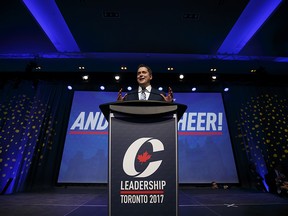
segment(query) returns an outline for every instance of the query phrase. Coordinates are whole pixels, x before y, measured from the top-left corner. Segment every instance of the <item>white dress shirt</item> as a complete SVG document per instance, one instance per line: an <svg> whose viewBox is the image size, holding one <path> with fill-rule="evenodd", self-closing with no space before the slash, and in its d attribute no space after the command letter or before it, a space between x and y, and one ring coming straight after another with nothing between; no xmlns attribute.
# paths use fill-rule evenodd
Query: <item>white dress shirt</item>
<svg viewBox="0 0 288 216"><path fill-rule="evenodd" d="M149 98L152 87L151 85L150 85L146 87L145 92L146 96L146 100L148 100L148 98ZM142 86L141 88L139 85L138 90L138 98L141 99Z"/></svg>

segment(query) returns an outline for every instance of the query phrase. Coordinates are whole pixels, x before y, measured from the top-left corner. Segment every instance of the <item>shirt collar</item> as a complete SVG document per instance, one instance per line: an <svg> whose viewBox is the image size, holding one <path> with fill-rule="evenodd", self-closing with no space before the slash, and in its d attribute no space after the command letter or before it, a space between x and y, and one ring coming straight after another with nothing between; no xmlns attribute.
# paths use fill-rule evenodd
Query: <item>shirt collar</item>
<svg viewBox="0 0 288 216"><path fill-rule="evenodd" d="M146 87L146 90L149 92L151 92L152 86L150 85ZM141 92L142 91L142 87L139 86L138 88L138 92Z"/></svg>

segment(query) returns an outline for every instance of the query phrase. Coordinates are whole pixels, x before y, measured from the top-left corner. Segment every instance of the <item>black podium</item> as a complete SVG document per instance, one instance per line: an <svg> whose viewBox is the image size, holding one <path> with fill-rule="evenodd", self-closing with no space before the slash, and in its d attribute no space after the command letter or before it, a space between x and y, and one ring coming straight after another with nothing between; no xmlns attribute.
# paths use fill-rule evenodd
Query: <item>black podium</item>
<svg viewBox="0 0 288 216"><path fill-rule="evenodd" d="M109 175L109 216L145 216L178 216L178 164L177 129L178 121L186 110L187 106L182 104L153 101L127 101L125 102L115 102L100 105L100 109L109 123Z"/></svg>

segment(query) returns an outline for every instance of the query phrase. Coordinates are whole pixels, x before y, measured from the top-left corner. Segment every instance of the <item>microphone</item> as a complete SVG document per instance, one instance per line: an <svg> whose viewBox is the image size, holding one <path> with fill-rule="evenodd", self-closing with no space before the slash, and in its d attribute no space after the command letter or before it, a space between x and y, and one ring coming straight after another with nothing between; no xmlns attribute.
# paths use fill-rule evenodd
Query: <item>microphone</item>
<svg viewBox="0 0 288 216"><path fill-rule="evenodd" d="M133 99L134 100L139 100L139 93L142 93L142 89L141 91L135 90L133 91L127 92L123 98L125 100L131 100L132 97ZM154 96L154 97L152 96L152 98L156 98L155 100L161 100L162 98L161 94L163 94L165 97L165 92L161 92L157 93L159 92L148 91L149 90L145 89L146 96L148 99L145 100L149 100L150 97L150 101L151 99L151 95L155 95ZM148 96L149 93L149 97Z"/></svg>
<svg viewBox="0 0 288 216"><path fill-rule="evenodd" d="M167 94L163 91L157 90L158 89L153 89L150 91L149 92L146 88L145 93L149 94L149 96L147 100L165 101L166 101L163 96L165 96L165 98ZM129 92L126 93L123 98L124 101L135 100L139 100L139 96L138 95L143 91L139 91L137 88L137 90L133 90ZM171 102L175 101L174 100L173 98Z"/></svg>

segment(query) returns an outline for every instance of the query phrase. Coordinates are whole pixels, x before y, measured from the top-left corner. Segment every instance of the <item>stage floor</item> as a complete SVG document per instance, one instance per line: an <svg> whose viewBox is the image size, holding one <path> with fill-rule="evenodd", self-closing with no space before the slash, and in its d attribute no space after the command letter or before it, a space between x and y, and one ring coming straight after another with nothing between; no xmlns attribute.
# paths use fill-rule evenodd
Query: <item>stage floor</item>
<svg viewBox="0 0 288 216"><path fill-rule="evenodd" d="M264 216L288 216L288 196L280 196L266 192L262 192L240 188L218 189L214 190L208 187L179 187L179 216L255 216L259 215ZM58 187L53 190L29 193L20 193L0 196L0 215L5 216L77 216L108 216L108 191L106 187L96 187L91 186L87 187L70 186L66 188Z"/></svg>

